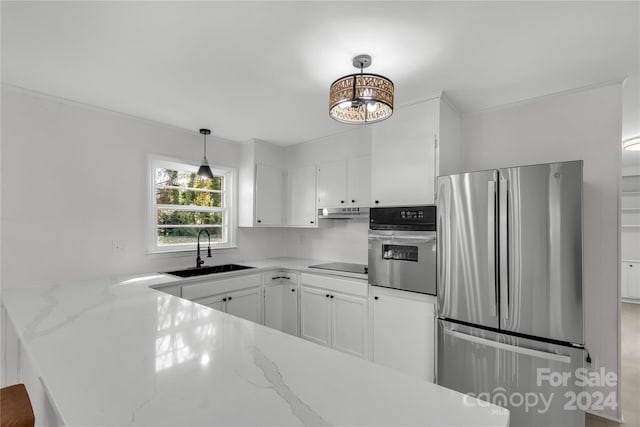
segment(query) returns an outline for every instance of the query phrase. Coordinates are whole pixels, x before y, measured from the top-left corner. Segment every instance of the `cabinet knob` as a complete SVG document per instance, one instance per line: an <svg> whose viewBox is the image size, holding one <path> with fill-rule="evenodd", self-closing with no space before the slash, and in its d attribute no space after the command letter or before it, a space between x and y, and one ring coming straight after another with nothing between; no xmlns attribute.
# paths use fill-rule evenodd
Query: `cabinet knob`
<svg viewBox="0 0 640 427"><path fill-rule="evenodd" d="M334 295L330 295L330 298L333 299L334 297Z"/></svg>
<svg viewBox="0 0 640 427"><path fill-rule="evenodd" d="M375 204L379 204L379 200L375 200L374 204L375 202Z"/></svg>
<svg viewBox="0 0 640 427"><path fill-rule="evenodd" d="M222 301L225 302L227 301L227 298L223 298Z"/></svg>
<svg viewBox="0 0 640 427"><path fill-rule="evenodd" d="M378 296L374 296L374 300L378 300L380 298Z"/></svg>
<svg viewBox="0 0 640 427"><path fill-rule="evenodd" d="M314 224L314 221L310 221L311 224Z"/></svg>
<svg viewBox="0 0 640 427"><path fill-rule="evenodd" d="M341 200L341 203L343 204L346 202L343 200Z"/></svg>
<svg viewBox="0 0 640 427"><path fill-rule="evenodd" d="M257 220L257 223L261 223L261 220Z"/></svg>
<svg viewBox="0 0 640 427"><path fill-rule="evenodd" d="M325 295L327 299L328 298L331 296L328 294Z"/></svg>
<svg viewBox="0 0 640 427"><path fill-rule="evenodd" d="M291 292L296 292L296 290L295 289L291 289Z"/></svg>
<svg viewBox="0 0 640 427"><path fill-rule="evenodd" d="M352 199L351 202L354 203L356 202L355 199Z"/></svg>
<svg viewBox="0 0 640 427"><path fill-rule="evenodd" d="M228 300L232 300L232 297L228 297Z"/></svg>

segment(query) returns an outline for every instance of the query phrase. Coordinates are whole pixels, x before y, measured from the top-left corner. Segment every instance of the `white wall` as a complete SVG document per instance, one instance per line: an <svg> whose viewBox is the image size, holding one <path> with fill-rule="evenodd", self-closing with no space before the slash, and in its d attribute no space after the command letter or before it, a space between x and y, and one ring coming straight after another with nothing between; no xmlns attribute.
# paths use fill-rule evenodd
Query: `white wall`
<svg viewBox="0 0 640 427"><path fill-rule="evenodd" d="M619 373L618 300L619 247L618 238L618 186L620 178L621 96L621 85L611 85L578 92L544 98L498 110L470 115L463 118L463 165L467 171L530 164L584 159L584 189L583 282L585 309L585 335L586 345L595 361L594 370L601 366L613 372ZM617 417L616 411L607 411L606 415Z"/></svg>
<svg viewBox="0 0 640 427"><path fill-rule="evenodd" d="M195 262L193 253L174 255L147 255L145 246L147 195L146 154L153 153L200 161L203 147L201 135L110 113L67 103L11 88L2 87L2 220L1 276L3 288L80 280L109 275L156 271L188 266ZM276 229L239 229L237 237L238 249L215 253L213 260L206 259L208 263L224 263L236 260L282 256L282 232ZM237 166L239 155L238 144L216 140L214 135L207 142L209 163ZM126 256L112 255L112 240L127 240ZM212 126L215 133L215 123L202 123Z"/></svg>

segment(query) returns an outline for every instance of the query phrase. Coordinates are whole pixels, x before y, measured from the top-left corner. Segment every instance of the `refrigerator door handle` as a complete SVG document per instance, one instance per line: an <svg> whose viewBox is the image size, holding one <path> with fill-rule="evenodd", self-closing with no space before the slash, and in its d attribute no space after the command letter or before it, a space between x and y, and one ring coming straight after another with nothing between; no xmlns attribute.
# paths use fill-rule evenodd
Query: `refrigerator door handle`
<svg viewBox="0 0 640 427"><path fill-rule="evenodd" d="M500 314L502 319L508 319L509 317L509 252L509 225L508 180L504 178L500 178L499 187L499 244L500 296Z"/></svg>
<svg viewBox="0 0 640 427"><path fill-rule="evenodd" d="M498 349L529 356L564 363L571 363L571 358L570 356L522 347L499 342L484 338L479 337L448 329L444 329L444 333L453 337L463 340Z"/></svg>
<svg viewBox="0 0 640 427"><path fill-rule="evenodd" d="M496 277L495 248L495 242L496 236L495 229L495 225L496 183L495 181L488 181L488 215L487 225L488 241L488 282L493 292L493 304L491 308L491 315L495 317L497 313L498 298Z"/></svg>

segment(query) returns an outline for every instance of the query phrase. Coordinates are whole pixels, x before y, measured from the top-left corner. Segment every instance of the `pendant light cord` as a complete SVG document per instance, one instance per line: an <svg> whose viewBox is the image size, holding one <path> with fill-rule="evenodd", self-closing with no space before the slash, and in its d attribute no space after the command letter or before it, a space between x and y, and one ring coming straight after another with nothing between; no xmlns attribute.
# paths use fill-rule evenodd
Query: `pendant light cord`
<svg viewBox="0 0 640 427"><path fill-rule="evenodd" d="M206 143L206 134L207 133L203 134L204 138L204 157L206 160L206 148L207 150Z"/></svg>

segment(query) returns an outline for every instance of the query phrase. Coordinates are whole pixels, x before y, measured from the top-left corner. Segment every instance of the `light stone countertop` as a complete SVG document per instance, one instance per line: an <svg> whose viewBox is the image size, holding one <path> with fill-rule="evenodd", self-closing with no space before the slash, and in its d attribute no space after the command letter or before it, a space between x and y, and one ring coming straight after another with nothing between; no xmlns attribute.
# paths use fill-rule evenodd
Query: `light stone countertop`
<svg viewBox="0 0 640 427"><path fill-rule="evenodd" d="M150 274L123 278L109 278L68 285L3 290L3 305L64 423L73 426L101 425L106 426L144 425L163 426L229 425L282 426L374 425L389 426L508 426L508 412L439 386L245 320L148 288L185 280L164 274ZM309 265L324 261L280 258L239 263L256 267L256 272L279 268L307 271ZM312 269L308 272L329 273Z"/></svg>

